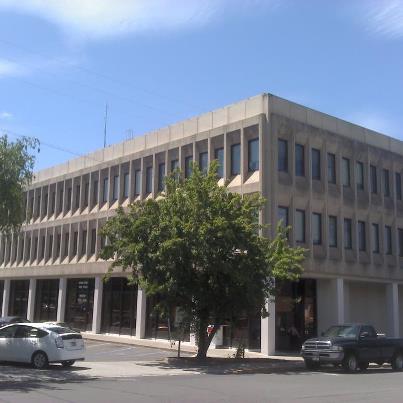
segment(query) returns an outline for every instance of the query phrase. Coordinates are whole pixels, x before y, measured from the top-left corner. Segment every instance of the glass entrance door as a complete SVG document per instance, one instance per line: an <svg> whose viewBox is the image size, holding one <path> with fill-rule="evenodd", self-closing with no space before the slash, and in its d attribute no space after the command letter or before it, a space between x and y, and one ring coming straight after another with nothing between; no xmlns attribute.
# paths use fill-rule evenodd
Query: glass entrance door
<svg viewBox="0 0 403 403"><path fill-rule="evenodd" d="M29 285L29 280L12 280L10 283L10 289L9 312L9 316L18 316L26 318L27 314L28 303Z"/></svg>
<svg viewBox="0 0 403 403"><path fill-rule="evenodd" d="M51 280L37 280L36 290L35 307L34 318L36 322L51 321L56 321L57 319L58 294L59 290L59 279L53 279Z"/></svg>
<svg viewBox="0 0 403 403"><path fill-rule="evenodd" d="M316 280L308 279L302 279L297 282L284 282L278 284L278 293L276 297L276 351L298 351L305 340L312 337L316 336L317 332L316 293Z"/></svg>

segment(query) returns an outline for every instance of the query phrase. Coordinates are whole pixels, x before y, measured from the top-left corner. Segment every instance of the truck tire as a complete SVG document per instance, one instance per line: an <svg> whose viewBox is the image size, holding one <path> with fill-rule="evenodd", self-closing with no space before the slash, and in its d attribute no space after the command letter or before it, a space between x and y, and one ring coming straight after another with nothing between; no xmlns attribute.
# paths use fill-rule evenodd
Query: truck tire
<svg viewBox="0 0 403 403"><path fill-rule="evenodd" d="M309 359L305 359L304 361L306 369L311 370L316 370L320 368L320 363Z"/></svg>
<svg viewBox="0 0 403 403"><path fill-rule="evenodd" d="M402 371L403 367L403 353L401 352L397 352L392 359L391 363L393 371Z"/></svg>
<svg viewBox="0 0 403 403"><path fill-rule="evenodd" d="M349 373L356 372L359 366L357 358L355 354L353 353L348 353L344 359L342 364L344 371L349 372Z"/></svg>
<svg viewBox="0 0 403 403"><path fill-rule="evenodd" d="M360 371L365 371L367 370L369 366L369 362L360 362L359 367Z"/></svg>

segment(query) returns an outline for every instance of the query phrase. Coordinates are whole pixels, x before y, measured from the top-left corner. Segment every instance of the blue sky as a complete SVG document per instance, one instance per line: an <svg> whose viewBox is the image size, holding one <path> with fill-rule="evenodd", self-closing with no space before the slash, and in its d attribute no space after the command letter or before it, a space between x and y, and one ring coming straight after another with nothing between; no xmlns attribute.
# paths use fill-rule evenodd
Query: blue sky
<svg viewBox="0 0 403 403"><path fill-rule="evenodd" d="M111 144L262 92L269 92L402 139L403 131L403 0L353 0L347 1L311 0L0 0L0 133L37 136L42 144L35 169L41 169L102 147L105 103L109 105L107 143Z"/></svg>

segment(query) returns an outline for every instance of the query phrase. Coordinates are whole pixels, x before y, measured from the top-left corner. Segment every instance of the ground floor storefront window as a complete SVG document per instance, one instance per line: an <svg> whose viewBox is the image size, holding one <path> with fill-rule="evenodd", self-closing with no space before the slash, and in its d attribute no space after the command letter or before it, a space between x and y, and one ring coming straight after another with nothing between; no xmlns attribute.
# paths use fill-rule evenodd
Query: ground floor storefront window
<svg viewBox="0 0 403 403"><path fill-rule="evenodd" d="M4 288L4 281L0 280L0 314L2 311L3 298Z"/></svg>
<svg viewBox="0 0 403 403"><path fill-rule="evenodd" d="M95 279L86 278L78 279L68 279L67 284L66 311L65 309L65 321L74 328L77 328L84 331L90 330L92 329L93 309L94 297Z"/></svg>
<svg viewBox="0 0 403 403"><path fill-rule="evenodd" d="M127 278L116 278L114 277L109 279L104 285L103 294L102 316L101 327L101 331L105 333L110 333L128 335L135 335L136 329L137 299L137 286L129 286Z"/></svg>
<svg viewBox="0 0 403 403"><path fill-rule="evenodd" d="M316 286L317 288L316 280L308 279L302 279L297 282L285 282L277 284L278 290L276 297L276 310L275 314L276 328L276 351L296 351L300 349L302 344L306 339L316 336L317 332Z"/></svg>
<svg viewBox="0 0 403 403"><path fill-rule="evenodd" d="M56 321L57 319L58 291L59 293L59 279L47 279L45 280L37 280L36 289L34 319L36 322L49 321Z"/></svg>
<svg viewBox="0 0 403 403"><path fill-rule="evenodd" d="M237 347L242 346L250 350L260 351L261 339L261 316L259 312L257 312L249 315L245 313L237 320L233 322L228 322L223 325L223 347Z"/></svg>
<svg viewBox="0 0 403 403"><path fill-rule="evenodd" d="M10 292L9 309L8 311L10 316L18 316L26 318L27 314L28 303L29 285L29 280L11 280L10 283Z"/></svg>
<svg viewBox="0 0 403 403"><path fill-rule="evenodd" d="M173 306L169 308L165 311L158 308L161 302L161 298L157 296L147 297L146 314L146 338L162 339L171 340L176 340L180 337L182 341L190 341L190 333L189 326L184 324L184 317L179 307Z"/></svg>

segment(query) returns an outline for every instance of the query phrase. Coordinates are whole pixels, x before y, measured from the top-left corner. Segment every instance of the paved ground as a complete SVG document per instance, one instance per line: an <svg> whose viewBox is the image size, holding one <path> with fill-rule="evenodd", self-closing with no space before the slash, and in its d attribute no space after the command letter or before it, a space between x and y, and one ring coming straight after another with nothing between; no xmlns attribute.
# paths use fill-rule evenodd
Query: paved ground
<svg viewBox="0 0 403 403"><path fill-rule="evenodd" d="M257 364L257 369L252 371L256 365L236 364L220 364L213 368L208 366L190 367L186 363L168 362L163 358L172 356L172 352L149 348L90 342L87 346L87 361L78 364L69 370L56 365L45 371L36 371L26 366L0 365L0 402L98 402L212 402L274 402L278 403L301 402L327 403L332 402L403 402L402 373L393 373L389 367L373 368L366 372L349 375L331 369L320 372L306 372L298 362L294 365L287 364L288 370L276 370L269 365Z"/></svg>

